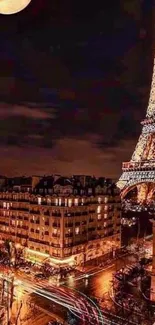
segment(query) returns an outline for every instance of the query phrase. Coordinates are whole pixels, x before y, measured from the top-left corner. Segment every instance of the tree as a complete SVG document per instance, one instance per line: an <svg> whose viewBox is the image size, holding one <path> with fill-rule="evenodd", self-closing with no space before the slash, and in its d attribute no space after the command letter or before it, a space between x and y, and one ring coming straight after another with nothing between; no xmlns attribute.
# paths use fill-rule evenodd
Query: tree
<svg viewBox="0 0 155 325"><path fill-rule="evenodd" d="M5 239L4 246L8 254L9 260L9 264L10 266L11 258L11 240L7 239L6 241Z"/></svg>

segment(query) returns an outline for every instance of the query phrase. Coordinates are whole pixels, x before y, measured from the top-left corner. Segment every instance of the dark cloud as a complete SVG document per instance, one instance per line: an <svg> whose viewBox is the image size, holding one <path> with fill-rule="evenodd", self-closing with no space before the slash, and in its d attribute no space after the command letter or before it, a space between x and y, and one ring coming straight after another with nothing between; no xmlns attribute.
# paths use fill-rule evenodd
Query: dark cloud
<svg viewBox="0 0 155 325"><path fill-rule="evenodd" d="M0 23L3 27L0 33L0 38L2 50L0 54L0 67L1 71L0 84L0 142L2 159L1 172L35 173L50 173L54 172L69 173L88 173L115 177L119 176L122 161L130 158L140 132L140 122L144 117L148 99L151 74L151 60L148 59L151 51L151 43L145 39L149 32L142 6L138 0L130 1L126 0L102 5L102 8L95 9L94 5L89 4L89 15L86 3L75 5L69 0L60 6L57 1L34 0L30 7L17 17L0 17ZM151 17L148 9L146 16Z"/></svg>

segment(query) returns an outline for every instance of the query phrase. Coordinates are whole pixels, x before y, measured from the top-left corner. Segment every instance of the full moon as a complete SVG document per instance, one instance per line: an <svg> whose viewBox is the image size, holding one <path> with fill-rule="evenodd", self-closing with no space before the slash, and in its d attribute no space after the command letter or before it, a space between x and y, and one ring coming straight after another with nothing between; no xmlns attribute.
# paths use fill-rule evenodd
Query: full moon
<svg viewBox="0 0 155 325"><path fill-rule="evenodd" d="M0 0L0 14L8 15L17 13L21 11L27 7L31 1L32 0Z"/></svg>

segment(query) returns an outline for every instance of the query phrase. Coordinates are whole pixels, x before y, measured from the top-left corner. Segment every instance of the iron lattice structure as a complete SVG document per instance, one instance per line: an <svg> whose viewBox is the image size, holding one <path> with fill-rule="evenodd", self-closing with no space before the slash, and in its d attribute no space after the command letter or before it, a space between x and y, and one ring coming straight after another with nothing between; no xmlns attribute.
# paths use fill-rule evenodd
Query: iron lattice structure
<svg viewBox="0 0 155 325"><path fill-rule="evenodd" d="M122 198L125 197L128 192L135 187L137 188L137 202L149 202L152 200L155 189L155 58L154 63L152 80L151 87L150 96L145 120L141 122L142 126L142 131L137 144L134 152L129 162L123 162L122 167L123 172L117 184L121 191Z"/></svg>

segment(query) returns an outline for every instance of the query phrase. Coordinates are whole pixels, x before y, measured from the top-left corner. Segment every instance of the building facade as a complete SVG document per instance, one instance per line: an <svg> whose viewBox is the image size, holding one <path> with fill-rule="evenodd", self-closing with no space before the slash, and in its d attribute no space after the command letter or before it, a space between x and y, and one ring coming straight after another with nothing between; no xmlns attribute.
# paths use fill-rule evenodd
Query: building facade
<svg viewBox="0 0 155 325"><path fill-rule="evenodd" d="M121 236L120 230L121 208L121 203L119 191L115 185L109 180L87 176L75 176L68 178L56 175L40 177L41 176L14 178L10 179L1 177L0 182L0 240L3 241L9 239L13 242L24 247L26 256L41 256L45 259L49 258L52 263L62 264L64 263L82 265L91 260L102 256L108 253L115 254L115 251L120 248Z"/></svg>

